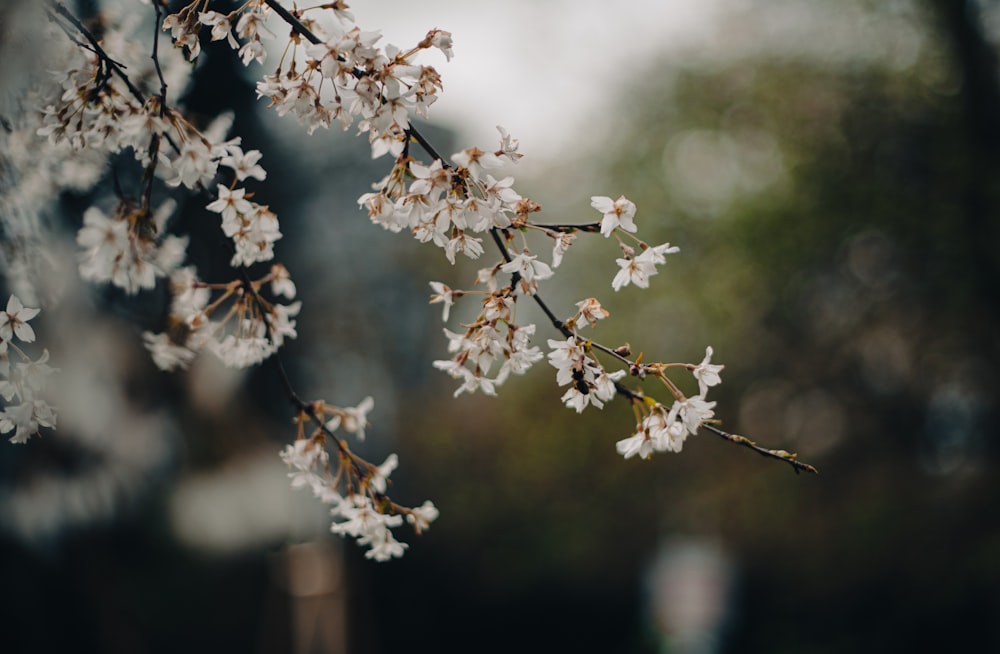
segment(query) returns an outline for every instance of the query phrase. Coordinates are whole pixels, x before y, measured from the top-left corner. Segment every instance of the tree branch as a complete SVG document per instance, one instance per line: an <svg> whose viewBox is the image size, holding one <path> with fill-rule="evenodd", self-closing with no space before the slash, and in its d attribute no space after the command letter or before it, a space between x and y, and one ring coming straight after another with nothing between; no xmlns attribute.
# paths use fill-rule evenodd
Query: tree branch
<svg viewBox="0 0 1000 654"><path fill-rule="evenodd" d="M778 459L790 464L797 473L803 470L815 473L819 472L812 466L798 461L796 454L780 450L771 450L760 446L745 437L728 433L710 424L703 424L702 427L729 441L753 450L766 457ZM270 7L298 33L312 43L317 44L323 42L295 16L281 5L277 0L264 0ZM551 310L540 295L536 292L531 297L542 310L555 329L568 338L575 335ZM415 140L432 159L441 161L443 166L452 167L421 134L411 123L406 130L407 135ZM601 223L576 224L536 225L549 230L563 232L581 231L586 232L600 232ZM512 258L498 228L494 227L489 232L504 261L511 262ZM632 401L644 401L644 396L615 381L616 392ZM628 362L611 348L592 342L593 346ZM513 273L511 286L515 286L520 275Z"/></svg>
<svg viewBox="0 0 1000 654"><path fill-rule="evenodd" d="M794 470L797 474L802 471L818 474L818 470L811 465L802 462L797 459L797 454L788 452L784 450L774 450L765 448L760 446L753 441L743 436L729 433L711 424L703 423L700 428L707 430L728 441L750 449L765 457L772 458L783 461L791 465Z"/></svg>

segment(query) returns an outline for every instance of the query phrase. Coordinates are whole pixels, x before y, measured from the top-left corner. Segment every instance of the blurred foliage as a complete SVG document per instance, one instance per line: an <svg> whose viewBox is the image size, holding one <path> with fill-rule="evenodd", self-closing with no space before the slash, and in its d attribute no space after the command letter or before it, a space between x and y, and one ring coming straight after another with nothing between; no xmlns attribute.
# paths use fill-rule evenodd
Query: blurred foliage
<svg viewBox="0 0 1000 654"><path fill-rule="evenodd" d="M644 462L615 458L613 445L633 424L623 404L579 417L560 407L546 366L533 372L532 385L504 388L499 399L462 398L423 424L406 423L418 436L404 444L404 458L423 463L404 477L439 499L444 518L418 547L448 550L477 594L507 593L533 604L559 596L559 588L585 589L592 602L634 588L661 539L679 534L718 537L736 562L741 581L735 620L722 651L809 652L989 649L1000 642L995 626L1000 535L992 516L1000 490L995 480L997 403L1000 150L993 147L996 115L982 112L981 104L997 93L994 58L970 11L964 20L944 5L930 3L919 12L920 54L904 69L876 62L849 66L803 57L757 55L686 68L659 64L628 97L600 160L553 171L532 197L543 202L559 187L625 194L639 205L640 234L651 243L668 241L681 247L647 291L610 292L615 246L608 242L575 245L564 263L574 281L547 294L562 300L596 292L614 316L595 335L612 346L627 340L651 359L698 361L706 343L727 366L716 409L727 426L771 446L797 451L822 471L818 478L797 478L786 468L703 434L689 440L684 452ZM554 223L594 219L582 199L545 216ZM575 622L573 627L553 627L545 642L554 645L592 624ZM615 643L626 651L642 642L625 623ZM995 72L985 78L972 69L981 65ZM981 39L970 56L967 38ZM395 574L379 570L380 583Z"/></svg>

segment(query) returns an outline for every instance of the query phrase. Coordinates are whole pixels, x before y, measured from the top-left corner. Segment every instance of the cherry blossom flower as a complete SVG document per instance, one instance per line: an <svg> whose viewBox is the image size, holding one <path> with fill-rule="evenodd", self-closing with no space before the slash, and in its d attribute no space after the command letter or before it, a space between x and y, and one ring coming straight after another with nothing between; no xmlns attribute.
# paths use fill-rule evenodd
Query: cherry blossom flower
<svg viewBox="0 0 1000 654"><path fill-rule="evenodd" d="M146 330L143 334L143 341L156 366L163 371L169 371L187 368L196 355L195 351L182 344L174 343L166 333L157 334Z"/></svg>
<svg viewBox="0 0 1000 654"><path fill-rule="evenodd" d="M640 428L636 433L629 437L618 441L616 444L616 450L626 459L630 458L637 455L641 458L645 459L649 458L653 451L653 443L649 436L648 432Z"/></svg>
<svg viewBox="0 0 1000 654"><path fill-rule="evenodd" d="M47 377L58 371L47 364L49 357L49 352L46 348L37 360L29 360L17 363L11 379L18 388L20 394L27 396L33 396L41 392L45 389ZM6 400L12 397L5 394Z"/></svg>
<svg viewBox="0 0 1000 654"><path fill-rule="evenodd" d="M599 301L595 298L588 298L577 303L576 304L580 318L588 322L592 327L595 326L597 321L608 317L610 313L602 307Z"/></svg>
<svg viewBox="0 0 1000 654"><path fill-rule="evenodd" d="M232 33L232 27L230 21L234 14L222 14L215 11L201 12L198 17L199 21L206 25L212 26L211 35L211 41L223 40L227 40L232 49L237 49L239 45Z"/></svg>
<svg viewBox="0 0 1000 654"><path fill-rule="evenodd" d="M218 198L204 207L209 211L215 212L220 214L224 223L234 224L236 217L250 213L254 207L245 197L246 190L242 188L230 189L220 183L217 187ZM233 234L226 234L230 236Z"/></svg>
<svg viewBox="0 0 1000 654"><path fill-rule="evenodd" d="M368 481L369 487L380 493L384 494L387 490L388 478L391 473L398 467L398 456L394 453L389 455L382 465L378 466Z"/></svg>
<svg viewBox="0 0 1000 654"><path fill-rule="evenodd" d="M8 300L5 311L0 314L0 339L5 342L9 342L14 336L26 343L32 342L36 339L34 331L28 322L39 314L39 309L24 307L17 295L11 295Z"/></svg>
<svg viewBox="0 0 1000 654"><path fill-rule="evenodd" d="M198 38L197 20L190 9L182 9L180 12L166 16L162 24L162 30L171 30L171 35L175 42L175 46L179 48L186 48L188 52L188 58L193 61L200 52L200 44Z"/></svg>
<svg viewBox="0 0 1000 654"><path fill-rule="evenodd" d="M288 305L274 304L271 311L266 314L266 319L269 326L268 332L271 340L275 348L280 348L284 343L285 337L292 338L297 338L296 326L296 322L290 318L298 315L301 308L301 302L297 301Z"/></svg>
<svg viewBox="0 0 1000 654"><path fill-rule="evenodd" d="M676 412L667 412L663 405L657 404L643 422L645 429L648 434L654 450L661 452L667 451L680 452L688 433L683 423L676 419Z"/></svg>
<svg viewBox="0 0 1000 654"><path fill-rule="evenodd" d="M19 404L6 406L0 414L0 433L15 432L13 436L9 439L11 443L23 444L33 435L38 433L40 427L55 427L56 421L55 413L49 405L40 399L27 399Z"/></svg>
<svg viewBox="0 0 1000 654"><path fill-rule="evenodd" d="M439 512L432 502L428 500L423 505L409 510L406 515L406 521L413 525L415 530L418 534L429 528L430 523L438 518Z"/></svg>
<svg viewBox="0 0 1000 654"><path fill-rule="evenodd" d="M451 33L443 30L436 29L427 34L427 39L431 45L439 49L445 56L448 61L454 56L452 48L453 44Z"/></svg>
<svg viewBox="0 0 1000 654"><path fill-rule="evenodd" d="M537 281L552 277L553 271L547 264L538 260L537 256L531 255L526 250L513 256L511 261L500 267L503 272L520 274L521 280L521 286L525 293L532 295L537 291Z"/></svg>
<svg viewBox="0 0 1000 654"><path fill-rule="evenodd" d="M201 284L193 267L188 266L175 270L170 277L170 286L172 298L171 305L171 313L181 317L183 322L189 322L189 318L200 312L207 304L211 295L210 290Z"/></svg>
<svg viewBox="0 0 1000 654"><path fill-rule="evenodd" d="M515 163L524 156L518 152L519 146L519 141L511 137L505 128L498 125L496 128L500 134L501 141L498 155L508 158L511 162Z"/></svg>
<svg viewBox="0 0 1000 654"><path fill-rule="evenodd" d="M637 228L633 220L636 212L636 205L622 195L616 201L606 196L592 196L590 205L602 213L601 233L606 237L610 236L614 229L619 228L632 233L636 232Z"/></svg>
<svg viewBox="0 0 1000 654"><path fill-rule="evenodd" d="M507 294L499 293L493 293L483 301L483 307L482 318L489 322L494 322L498 320L510 321L515 304L514 299Z"/></svg>
<svg viewBox="0 0 1000 654"><path fill-rule="evenodd" d="M616 443L616 451L627 459L637 455L641 458L647 459L655 452L680 452L688 433L683 422L677 420L679 406L676 402L669 412L662 404L656 404L645 418L640 423L635 434Z"/></svg>
<svg viewBox="0 0 1000 654"><path fill-rule="evenodd" d="M431 297L430 304L443 303L442 319L445 323L448 320L451 307L453 306L454 300L462 294L461 291L453 291L450 287L440 282L432 281L428 283L436 293Z"/></svg>
<svg viewBox="0 0 1000 654"><path fill-rule="evenodd" d="M199 139L194 138L185 141L176 157L172 159L165 155L161 155L161 163L165 165L163 170L174 173L164 181L169 186L176 187L182 185L193 190L199 186L208 184L217 173L218 161L213 157L209 146Z"/></svg>
<svg viewBox="0 0 1000 654"><path fill-rule="evenodd" d="M716 402L707 402L701 395L690 397L680 401L675 402L670 412L671 416L679 416L685 427L690 434L695 434L698 430L703 422L713 418Z"/></svg>
<svg viewBox="0 0 1000 654"><path fill-rule="evenodd" d="M141 289L154 289L156 278L169 275L182 261L187 243L187 237L167 236L159 243L144 233L133 233L129 220L124 217L109 218L99 208L91 207L83 215L84 225L77 234L77 242L83 249L80 255L80 274L84 279L100 282L109 282L123 289L129 294L135 294Z"/></svg>
<svg viewBox="0 0 1000 654"><path fill-rule="evenodd" d="M481 151L479 148L471 147L452 155L452 159L456 164L469 170L469 174L475 179L478 180L482 178L486 170L498 168L502 165L502 161L494 154Z"/></svg>
<svg viewBox="0 0 1000 654"><path fill-rule="evenodd" d="M707 345L705 356L701 363L696 366L692 371L693 376L697 379L699 386L699 395L703 397L705 396L709 387L717 385L721 383L720 371L726 366L709 363L713 354L713 348Z"/></svg>
<svg viewBox="0 0 1000 654"><path fill-rule="evenodd" d="M576 234L559 233L553 236L555 243L553 248L552 263L553 268L558 267L561 263L565 253L576 239Z"/></svg>
<svg viewBox="0 0 1000 654"><path fill-rule="evenodd" d="M454 264L456 253L461 252L471 259L476 259L483 254L484 250L481 239L467 235L464 231L459 230L457 234L445 244L445 254L450 263Z"/></svg>
<svg viewBox="0 0 1000 654"><path fill-rule="evenodd" d="M273 278L271 282L271 292L276 296L283 296L288 299L293 299L296 295L296 287L287 268L282 263L276 263L272 265L271 272Z"/></svg>
<svg viewBox="0 0 1000 654"><path fill-rule="evenodd" d="M371 499L365 495L353 494L346 498L343 505L334 509L334 515L344 518L344 522L334 523L331 527L331 531L340 534L346 534L359 538L390 527L402 522L402 516L388 516L377 511L372 504Z"/></svg>
<svg viewBox="0 0 1000 654"><path fill-rule="evenodd" d="M321 443L313 439L300 438L288 445L281 451L280 456L289 466L301 471L313 471L320 470L329 462L329 455Z"/></svg>
<svg viewBox="0 0 1000 654"><path fill-rule="evenodd" d="M660 245L644 249L642 253L635 258L641 262L656 265L661 265L666 263L666 258L662 255L676 253L680 251L680 247L671 246L668 242Z"/></svg>
<svg viewBox="0 0 1000 654"><path fill-rule="evenodd" d="M485 182L485 192L490 195L494 196L507 205L512 207L523 198L512 188L514 178L509 176L497 181L492 175L487 174Z"/></svg>
<svg viewBox="0 0 1000 654"><path fill-rule="evenodd" d="M615 259L620 268L612 281L612 286L613 290L617 291L631 283L640 288L647 288L649 285L649 277L657 273L655 265L647 261L643 261L638 258L625 258Z"/></svg>
<svg viewBox="0 0 1000 654"><path fill-rule="evenodd" d="M374 400L372 396L367 396L355 407L341 409L341 426L345 431L355 434L359 441L365 440L365 428L368 426L367 415L374 407Z"/></svg>
<svg viewBox="0 0 1000 654"><path fill-rule="evenodd" d="M261 152L257 150L250 150L246 152L239 151L228 155L220 159L219 164L228 167L232 169L238 181L243 181L250 177L263 181L266 177L266 172L258 163L262 156Z"/></svg>
<svg viewBox="0 0 1000 654"><path fill-rule="evenodd" d="M364 555L368 558L382 562L395 558L401 557L406 549L408 548L408 544L397 541L386 528L358 539L358 544L371 544L371 549Z"/></svg>

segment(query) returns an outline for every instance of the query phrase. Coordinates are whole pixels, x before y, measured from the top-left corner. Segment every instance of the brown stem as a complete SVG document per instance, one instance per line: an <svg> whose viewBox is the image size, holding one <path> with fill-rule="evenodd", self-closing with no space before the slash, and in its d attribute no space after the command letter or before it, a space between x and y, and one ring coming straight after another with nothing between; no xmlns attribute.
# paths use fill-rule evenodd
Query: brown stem
<svg viewBox="0 0 1000 654"><path fill-rule="evenodd" d="M727 432L711 424L702 424L701 427L728 441L748 448L763 456L783 461L791 465L796 473L803 471L818 474L818 470L814 467L798 460L796 453L791 453L784 450L774 450L765 448L760 446L753 441L743 436Z"/></svg>

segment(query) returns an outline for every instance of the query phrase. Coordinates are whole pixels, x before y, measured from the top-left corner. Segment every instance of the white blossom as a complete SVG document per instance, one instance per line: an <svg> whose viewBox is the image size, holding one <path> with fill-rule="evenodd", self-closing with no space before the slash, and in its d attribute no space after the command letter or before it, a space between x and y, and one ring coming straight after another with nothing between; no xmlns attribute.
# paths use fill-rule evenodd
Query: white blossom
<svg viewBox="0 0 1000 654"><path fill-rule="evenodd" d="M15 432L13 436L9 439L11 443L23 444L43 426L48 427L55 427L56 417L52 408L45 401L38 399L28 399L18 404L6 406L0 414L0 433Z"/></svg>
<svg viewBox="0 0 1000 654"><path fill-rule="evenodd" d="M365 440L365 428L368 426L367 415L374 407L374 401L373 397L367 396L355 407L342 409L341 425L345 431L355 434L359 441Z"/></svg>
<svg viewBox="0 0 1000 654"><path fill-rule="evenodd" d="M368 481L370 487L379 493L385 493L387 489L388 479L390 475L398 466L398 456L394 453L389 455L382 465L378 466Z"/></svg>
<svg viewBox="0 0 1000 654"><path fill-rule="evenodd" d="M454 303L455 298L460 294L441 282L432 281L428 283L436 293L431 297L430 304L443 303L442 318L444 322L448 321L450 310Z"/></svg>
<svg viewBox="0 0 1000 654"><path fill-rule="evenodd" d="M5 311L0 314L0 339L8 343L15 335L22 341L27 343L35 341L35 334L28 321L34 318L39 313L39 309L24 307L17 295L10 295Z"/></svg>
<svg viewBox="0 0 1000 654"><path fill-rule="evenodd" d="M708 345L704 359L691 372L698 382L699 386L699 396L705 397L708 388L721 383L720 371L726 366L710 363L713 352L713 348Z"/></svg>
<svg viewBox="0 0 1000 654"><path fill-rule="evenodd" d="M549 278L554 274L551 268L543 262L538 260L537 256L531 255L526 251L513 255L512 260L501 267L501 271L513 274L516 273L520 275L522 289L527 293L533 295L537 290L537 281Z"/></svg>
<svg viewBox="0 0 1000 654"><path fill-rule="evenodd" d="M157 334L146 330L143 334L143 341L156 366L162 370L167 371L187 368L196 355L195 351L182 344L174 343L166 333Z"/></svg>
<svg viewBox="0 0 1000 654"><path fill-rule="evenodd" d="M501 141L500 144L500 155L508 158L511 162L515 163L524 156L518 152L519 146L519 141L511 137L505 128L498 125L496 128L500 134Z"/></svg>
<svg viewBox="0 0 1000 654"><path fill-rule="evenodd" d="M407 522L413 525L418 534L429 528L430 524L439 517L439 512L432 502L428 500L422 506L411 509L406 515Z"/></svg>
<svg viewBox="0 0 1000 654"><path fill-rule="evenodd" d="M231 48L238 49L239 45L232 33L232 27L230 23L232 14L222 14L215 11L201 12L198 18L200 22L206 25L212 26L211 35L212 41L223 40L227 40Z"/></svg>
<svg viewBox="0 0 1000 654"><path fill-rule="evenodd" d="M228 167L232 169L238 181L243 181L251 177L256 179L262 181L266 178L266 172L258 163L262 155L260 151L256 150L251 150L246 152L237 152L221 158L218 164Z"/></svg>
<svg viewBox="0 0 1000 654"><path fill-rule="evenodd" d="M625 231L634 233L638 229L633 221L636 211L636 205L622 195L616 201L606 196L592 196L591 201L591 206L603 214L601 226L601 233L608 238L614 230L619 227Z"/></svg>

